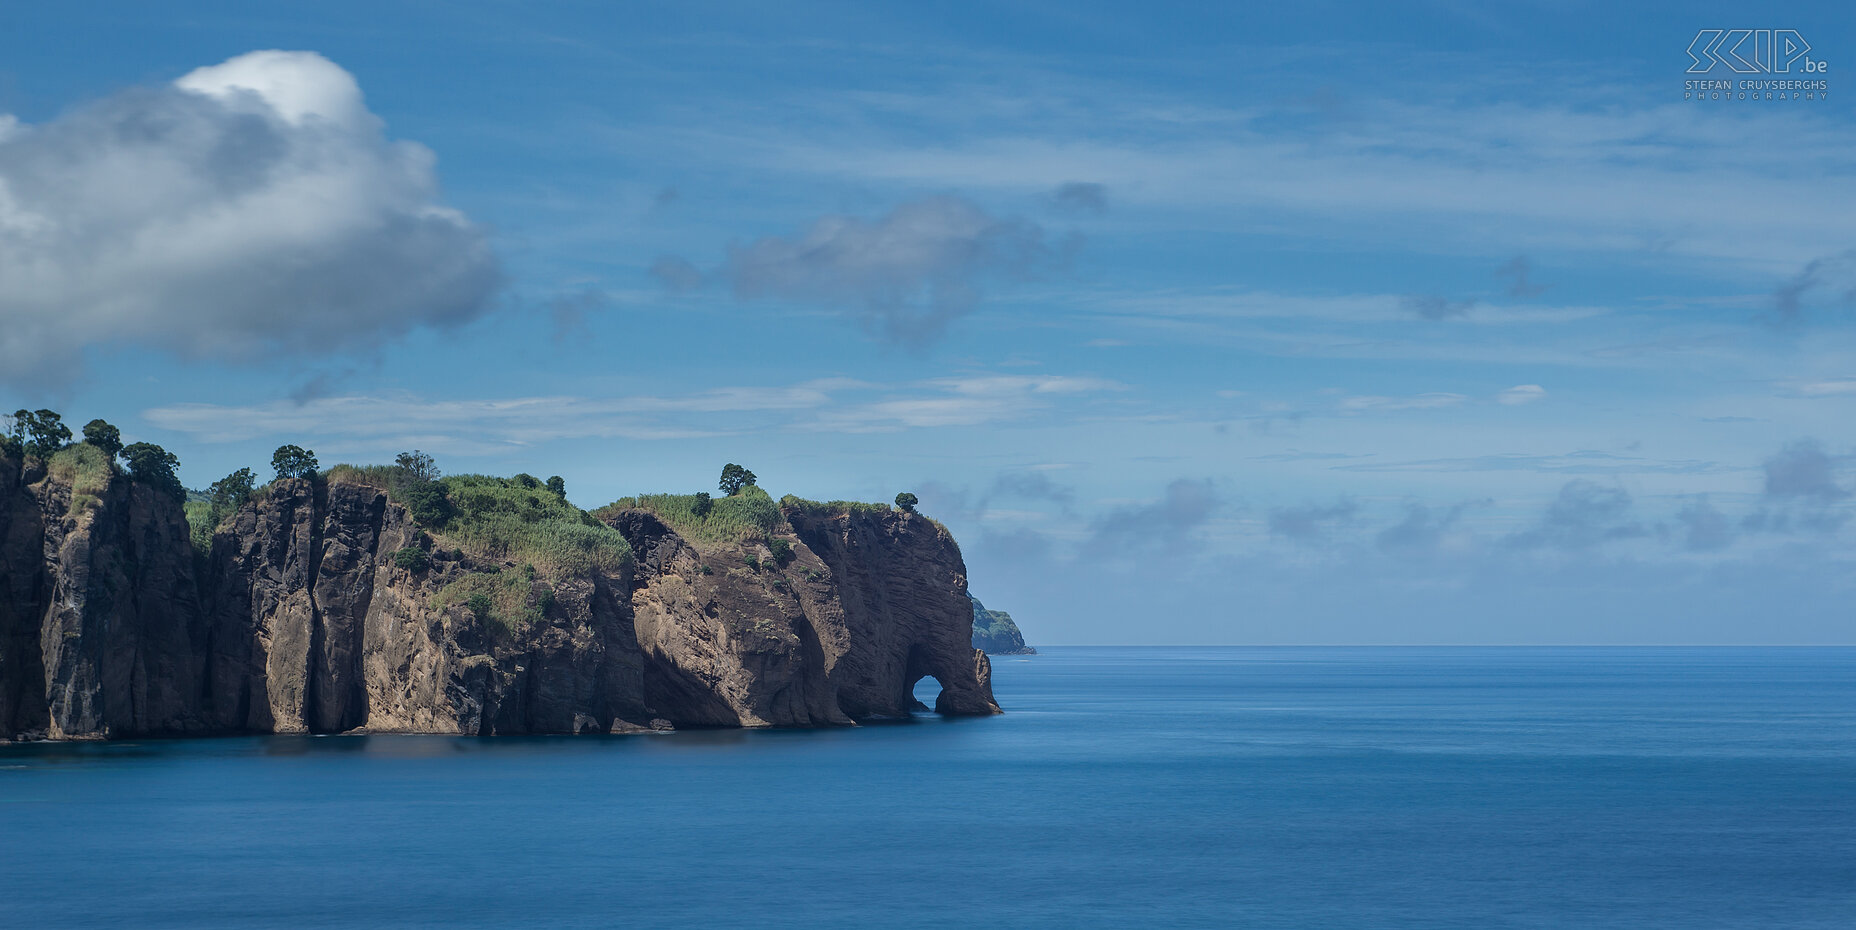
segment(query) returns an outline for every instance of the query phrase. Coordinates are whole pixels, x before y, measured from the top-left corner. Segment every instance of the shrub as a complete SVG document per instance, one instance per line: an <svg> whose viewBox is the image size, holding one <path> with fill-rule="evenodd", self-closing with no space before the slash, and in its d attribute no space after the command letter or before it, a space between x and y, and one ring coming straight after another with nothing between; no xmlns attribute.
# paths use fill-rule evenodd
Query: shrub
<svg viewBox="0 0 1856 930"><path fill-rule="evenodd" d="M698 518L705 518L713 510L713 501L711 496L707 491L695 493L691 508L693 515Z"/></svg>
<svg viewBox="0 0 1856 930"><path fill-rule="evenodd" d="M759 572L761 568L761 563L757 556L750 554L743 558L747 566L751 571Z"/></svg>
<svg viewBox="0 0 1856 930"><path fill-rule="evenodd" d="M83 427L84 442L99 449L109 458L113 460L123 447L120 432L117 428L101 419L94 419Z"/></svg>
<svg viewBox="0 0 1856 930"><path fill-rule="evenodd" d="M482 593L475 593L470 595L466 603L468 608L475 616L479 622L488 622L492 617L493 603L489 597Z"/></svg>
<svg viewBox="0 0 1856 930"><path fill-rule="evenodd" d="M313 452L293 444L287 444L275 450L272 460L272 465L278 479L312 477L320 466Z"/></svg>
<svg viewBox="0 0 1856 930"><path fill-rule="evenodd" d="M794 551L791 545L785 538L772 538L768 544L773 561L777 565L783 566L792 560L794 556Z"/></svg>
<svg viewBox="0 0 1856 930"><path fill-rule="evenodd" d="M905 513L913 514L919 501L918 497L914 494L909 492L902 492L897 494L895 501L895 505Z"/></svg>
<svg viewBox="0 0 1856 930"><path fill-rule="evenodd" d="M409 513L419 525L436 529L444 527L455 513L445 486L436 481L409 478L396 488L388 488L389 496L406 506Z"/></svg>
<svg viewBox="0 0 1856 930"><path fill-rule="evenodd" d="M430 603L433 609L444 610L454 605L462 605L487 627L499 627L511 633L517 632L525 625L541 622L553 602L552 588L547 585L537 585L519 572L506 573L476 573L463 576L449 583L432 596Z"/></svg>
<svg viewBox="0 0 1856 930"><path fill-rule="evenodd" d="M425 551L415 546L409 546L397 550L393 555L393 560L397 566L410 572L418 573L427 570L430 565L430 559Z"/></svg>
<svg viewBox="0 0 1856 930"><path fill-rule="evenodd" d="M202 501L187 501L184 505L184 512L189 525L190 541L197 556L203 557L210 553L212 538L217 524L212 515L213 508L210 502Z"/></svg>

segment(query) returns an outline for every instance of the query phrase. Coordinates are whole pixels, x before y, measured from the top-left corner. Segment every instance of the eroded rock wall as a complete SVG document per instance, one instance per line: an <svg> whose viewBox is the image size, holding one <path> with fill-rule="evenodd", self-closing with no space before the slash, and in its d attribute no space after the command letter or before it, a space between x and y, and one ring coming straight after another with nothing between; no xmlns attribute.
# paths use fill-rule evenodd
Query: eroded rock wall
<svg viewBox="0 0 1856 930"><path fill-rule="evenodd" d="M943 686L935 709L946 714L996 714L986 657L970 647L971 611L959 549L943 528L923 517L875 510L823 515L791 508L773 537L723 545L691 543L646 510L623 511L608 518L634 548L636 568L545 578L521 566L449 548L423 530L381 488L294 478L275 482L215 530L210 552L195 557L181 502L119 474L75 508L71 488L46 475L42 462L0 457L0 739L61 739L246 732L605 733L649 727L822 726L911 712L915 682L932 674ZM520 620L485 615L449 593L489 577L526 606Z"/></svg>

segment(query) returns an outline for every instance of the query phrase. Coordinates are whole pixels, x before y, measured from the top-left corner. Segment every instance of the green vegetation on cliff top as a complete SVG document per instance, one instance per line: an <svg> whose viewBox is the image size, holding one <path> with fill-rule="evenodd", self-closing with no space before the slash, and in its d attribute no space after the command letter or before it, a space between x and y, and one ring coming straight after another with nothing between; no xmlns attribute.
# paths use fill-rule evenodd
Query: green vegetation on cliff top
<svg viewBox="0 0 1856 930"><path fill-rule="evenodd" d="M533 565L553 577L593 570L616 571L631 563L633 555L623 536L530 477L501 478L483 475L453 475L429 480L402 466L361 466L337 465L325 475L330 484L359 484L383 489L393 501L406 505L415 522L434 536L479 556Z"/></svg>
<svg viewBox="0 0 1856 930"><path fill-rule="evenodd" d="M640 509L653 513L681 535L694 541L718 544L738 544L758 541L784 528L785 522L779 507L765 491L755 485L745 485L735 495L713 499L697 494L644 494L620 499L594 511L594 516L604 519L624 509Z"/></svg>

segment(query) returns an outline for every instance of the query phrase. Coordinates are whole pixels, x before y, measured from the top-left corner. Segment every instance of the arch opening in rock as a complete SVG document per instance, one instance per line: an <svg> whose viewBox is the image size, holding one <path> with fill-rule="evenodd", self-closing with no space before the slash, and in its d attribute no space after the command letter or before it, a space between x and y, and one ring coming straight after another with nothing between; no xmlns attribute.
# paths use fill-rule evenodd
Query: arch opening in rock
<svg viewBox="0 0 1856 930"><path fill-rule="evenodd" d="M944 686L940 679L929 673L918 678L909 687L914 702L910 708L913 713L925 713L934 712L939 698Z"/></svg>

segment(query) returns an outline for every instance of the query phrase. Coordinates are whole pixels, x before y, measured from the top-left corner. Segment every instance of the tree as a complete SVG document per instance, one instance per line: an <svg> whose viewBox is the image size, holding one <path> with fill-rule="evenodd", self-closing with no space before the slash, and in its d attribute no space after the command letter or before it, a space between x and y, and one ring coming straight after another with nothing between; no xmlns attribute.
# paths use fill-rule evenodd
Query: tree
<svg viewBox="0 0 1856 930"><path fill-rule="evenodd" d="M121 454L129 463L131 474L136 481L170 494L177 499L185 500L186 493L175 472L178 465L178 458L154 443L138 442L123 449Z"/></svg>
<svg viewBox="0 0 1856 930"><path fill-rule="evenodd" d="M397 500L405 505L416 523L423 526L435 528L441 527L454 515L455 509L448 496L447 488L443 483L435 481L412 481L404 484L395 492Z"/></svg>
<svg viewBox="0 0 1856 930"><path fill-rule="evenodd" d="M919 502L918 498L915 494L908 492L901 492L896 496L895 501L896 506L906 513L915 513L916 506Z"/></svg>
<svg viewBox="0 0 1856 930"><path fill-rule="evenodd" d="M94 419L83 427L84 441L100 449L113 461L123 447L119 429L101 419Z"/></svg>
<svg viewBox="0 0 1856 930"><path fill-rule="evenodd" d="M71 429L63 424L60 414L47 409L28 411L21 409L13 413L12 439L27 453L46 459L62 448L72 437Z"/></svg>
<svg viewBox="0 0 1856 930"><path fill-rule="evenodd" d="M709 492L697 492L692 507L694 515L699 519L707 516L713 508L713 501Z"/></svg>
<svg viewBox="0 0 1856 930"><path fill-rule="evenodd" d="M316 457L312 451L292 444L286 444L275 451L271 462L278 479L312 477L319 467Z"/></svg>
<svg viewBox="0 0 1856 930"><path fill-rule="evenodd" d="M535 489L539 488L543 485L538 479L531 475L526 473L519 473L511 479L519 486L526 489Z"/></svg>
<svg viewBox="0 0 1856 930"><path fill-rule="evenodd" d="M737 464L729 463L722 470L718 488L728 496L737 495L744 487L756 484L756 476L752 472Z"/></svg>
<svg viewBox="0 0 1856 930"><path fill-rule="evenodd" d="M546 482L547 489L565 501L565 486L563 477L557 475L549 477Z"/></svg>
<svg viewBox="0 0 1856 930"><path fill-rule="evenodd" d="M209 488L210 501L209 522L215 527L247 501L255 487L255 475L250 468L242 468L211 484Z"/></svg>
<svg viewBox="0 0 1856 930"><path fill-rule="evenodd" d="M412 451L400 453L396 458L395 465L405 472L407 476L420 481L433 481L441 475L432 456L416 449Z"/></svg>

